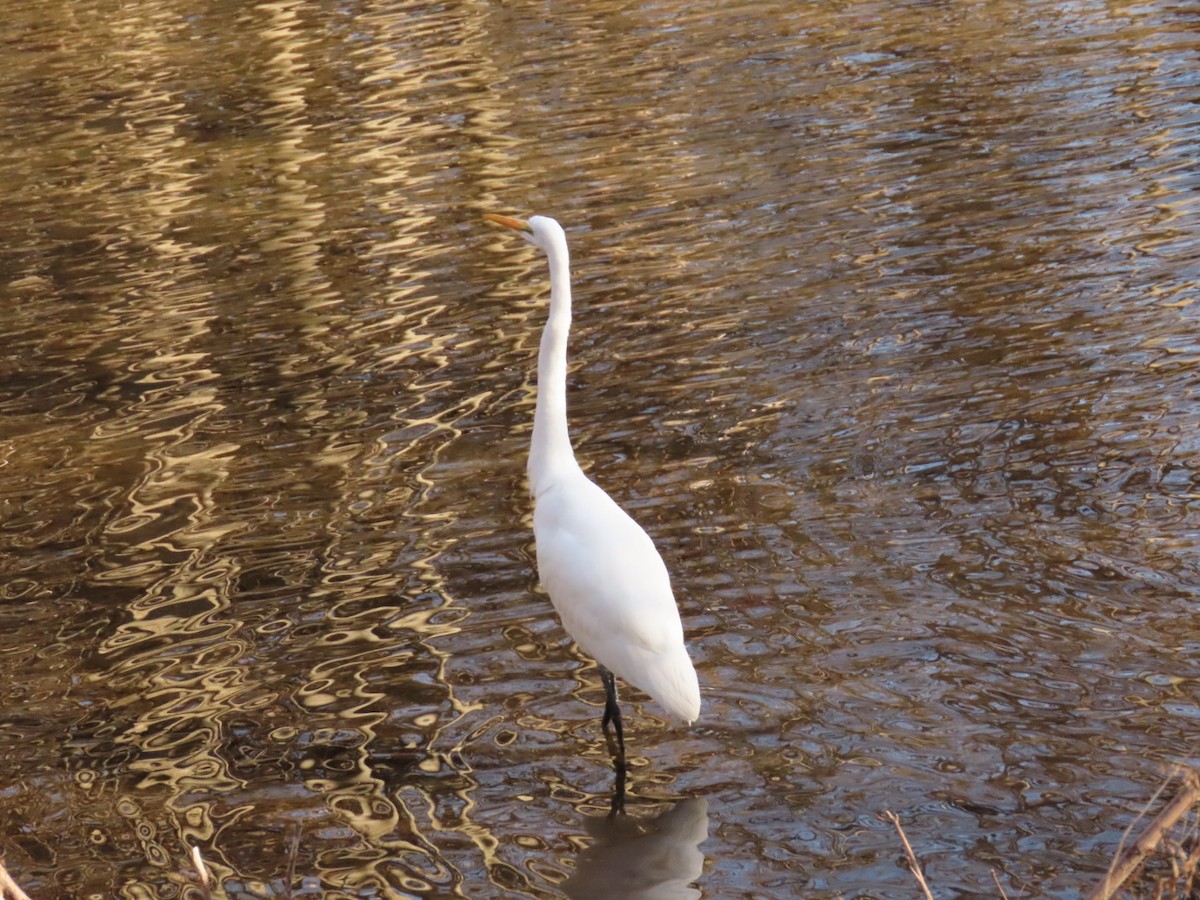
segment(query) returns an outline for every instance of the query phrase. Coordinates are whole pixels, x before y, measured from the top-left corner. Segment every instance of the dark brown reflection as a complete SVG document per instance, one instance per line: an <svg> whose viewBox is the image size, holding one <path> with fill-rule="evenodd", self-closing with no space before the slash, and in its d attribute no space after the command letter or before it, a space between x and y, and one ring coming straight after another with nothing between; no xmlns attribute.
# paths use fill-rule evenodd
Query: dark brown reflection
<svg viewBox="0 0 1200 900"><path fill-rule="evenodd" d="M707 803L702 799L682 800L651 819L621 817L589 818L586 823L592 843L582 850L573 874L563 885L566 895L574 900L598 900L602 898L699 898L703 893L692 885L700 879L705 859L697 846L708 837Z"/></svg>
<svg viewBox="0 0 1200 900"><path fill-rule="evenodd" d="M554 213L569 227L579 290L570 402L582 460L645 523L671 563L705 686L701 727L670 729L646 705L633 716L633 789L642 804L712 799L705 895L884 895L912 889L880 809L897 809L935 884L992 894L994 870L1008 888L1069 896L1106 864L1128 818L1171 763L1195 752L1196 443L1195 21L1178 3L590 4L580 10L534 4L7 2L0 54L0 532L0 791L0 850L33 896L180 895L190 888L186 849L200 845L226 895L563 896L620 840L582 836L579 815L607 809L608 759L596 724L600 690L592 665L566 644L533 580L524 473L543 265L478 226L482 209Z"/></svg>

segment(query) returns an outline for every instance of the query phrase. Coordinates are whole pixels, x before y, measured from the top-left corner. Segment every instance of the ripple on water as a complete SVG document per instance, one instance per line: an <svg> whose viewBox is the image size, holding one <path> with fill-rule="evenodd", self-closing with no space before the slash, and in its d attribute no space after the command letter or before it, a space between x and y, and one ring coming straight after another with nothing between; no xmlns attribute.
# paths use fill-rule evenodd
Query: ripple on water
<svg viewBox="0 0 1200 900"><path fill-rule="evenodd" d="M934 884L992 893L994 881L1068 897L1107 863L1131 814L1193 745L1196 568L1195 41L1183 8L1160 2L1119 9L1045 3L689 6L667 3L538 12L518 6L361 9L94 3L8 5L0 76L0 172L9 213L0 224L0 466L2 743L7 863L32 892L179 891L187 845L200 845L230 896L286 894L291 840L299 834L294 880L309 892L563 896L607 847L634 859L628 837L597 829L611 786L595 668L562 635L536 582L523 471L546 286L542 259L479 226L479 210L550 211L569 227L578 284L570 389L573 431L588 469L653 532L673 572L704 688L704 717L691 730L665 726L652 703L629 704L634 830L665 835L706 799L704 894L881 896L912 888L882 809L896 809Z"/></svg>

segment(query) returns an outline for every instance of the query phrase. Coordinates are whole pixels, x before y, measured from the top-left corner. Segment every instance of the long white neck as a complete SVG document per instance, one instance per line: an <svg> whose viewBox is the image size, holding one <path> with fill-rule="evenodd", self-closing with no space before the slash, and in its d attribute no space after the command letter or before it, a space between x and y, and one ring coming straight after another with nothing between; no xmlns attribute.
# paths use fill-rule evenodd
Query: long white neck
<svg viewBox="0 0 1200 900"><path fill-rule="evenodd" d="M532 492L535 498L564 474L578 469L568 434L566 392L567 370L567 347L571 318L571 294L568 250L565 239L560 234L547 250L551 283L551 297L548 319L541 338L538 365L537 399L528 469Z"/></svg>

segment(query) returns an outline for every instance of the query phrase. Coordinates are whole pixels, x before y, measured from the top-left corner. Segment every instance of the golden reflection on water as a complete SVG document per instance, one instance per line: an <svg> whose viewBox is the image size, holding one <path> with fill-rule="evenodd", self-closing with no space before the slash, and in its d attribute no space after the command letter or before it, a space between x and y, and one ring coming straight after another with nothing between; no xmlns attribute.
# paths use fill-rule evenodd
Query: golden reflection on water
<svg viewBox="0 0 1200 900"><path fill-rule="evenodd" d="M1194 42L1169 4L734 4L613 6L275 3L10 4L0 60L0 290L7 342L0 364L2 746L0 850L34 896L177 896L193 890L186 848L198 844L227 896L595 896L607 875L689 896L893 893L910 887L879 809L895 807L945 883L992 891L991 873L1066 896L1103 864L1124 821L1113 810L1147 796L1163 761L1191 753L1197 684L1178 663L1195 655L1195 342ZM534 584L523 473L545 264L477 226L481 209L558 214L571 233L579 288L571 409L584 460L644 521L671 560L707 696L702 726L675 730L636 709L632 822L604 823L610 772L598 730L595 668L564 642Z"/></svg>

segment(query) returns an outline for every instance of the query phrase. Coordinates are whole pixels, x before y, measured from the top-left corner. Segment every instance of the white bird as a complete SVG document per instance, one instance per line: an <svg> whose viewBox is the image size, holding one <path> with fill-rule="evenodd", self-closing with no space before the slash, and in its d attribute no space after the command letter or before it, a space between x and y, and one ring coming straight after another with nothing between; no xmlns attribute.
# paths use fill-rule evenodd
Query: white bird
<svg viewBox="0 0 1200 900"><path fill-rule="evenodd" d="M563 229L552 217L534 216L527 221L488 213L484 218L512 229L547 254L551 286L550 307L539 350L537 399L527 471L534 500L534 528L539 576L568 634L598 663L607 698L602 726L607 738L610 720L615 726L619 753L615 753L620 786L624 776L624 740L613 674L651 696L675 718L688 725L698 718L701 702L697 676L684 642L684 635L668 572L649 535L602 489L589 479L578 466L568 433L566 393L568 335L571 319L571 293L568 247Z"/></svg>

